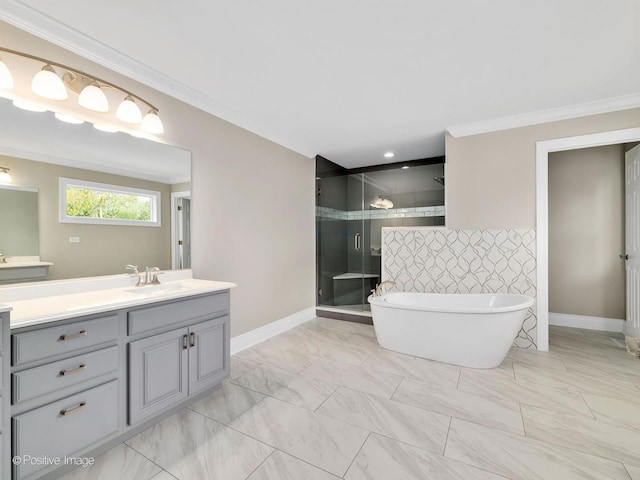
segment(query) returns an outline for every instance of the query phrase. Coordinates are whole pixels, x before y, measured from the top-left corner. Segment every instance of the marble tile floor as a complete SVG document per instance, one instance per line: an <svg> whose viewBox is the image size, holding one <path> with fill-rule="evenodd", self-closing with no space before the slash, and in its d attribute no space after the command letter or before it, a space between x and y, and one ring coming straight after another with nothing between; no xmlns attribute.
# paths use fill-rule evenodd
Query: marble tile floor
<svg viewBox="0 0 640 480"><path fill-rule="evenodd" d="M558 327L550 328L550 351L546 353L512 348L500 368L477 371L386 351L376 344L373 327L319 318L232 356L231 372L222 389L97 458L94 466L75 470L63 480L367 480L486 479L595 480L608 479L640 480L640 362L612 340L623 335Z"/></svg>

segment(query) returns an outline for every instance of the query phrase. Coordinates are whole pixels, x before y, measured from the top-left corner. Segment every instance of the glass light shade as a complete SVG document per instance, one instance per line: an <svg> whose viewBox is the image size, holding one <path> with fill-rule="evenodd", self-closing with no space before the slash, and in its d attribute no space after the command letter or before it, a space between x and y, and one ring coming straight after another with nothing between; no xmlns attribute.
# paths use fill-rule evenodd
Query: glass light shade
<svg viewBox="0 0 640 480"><path fill-rule="evenodd" d="M0 167L0 184L6 184L11 183L12 179L12 178L8 172L9 168Z"/></svg>
<svg viewBox="0 0 640 480"><path fill-rule="evenodd" d="M81 124L85 121L78 118L71 115L64 114L56 112L54 115L58 120L71 124Z"/></svg>
<svg viewBox="0 0 640 480"><path fill-rule="evenodd" d="M379 209L389 209L393 208L393 203L390 199L380 196L375 202L370 204L371 207Z"/></svg>
<svg viewBox="0 0 640 480"><path fill-rule="evenodd" d="M94 128L100 131L111 133L119 132L118 131L118 129L112 126L103 124L93 124Z"/></svg>
<svg viewBox="0 0 640 480"><path fill-rule="evenodd" d="M140 110L136 104L131 96L127 96L120 104L117 109L116 113L116 117L120 120L127 123L134 124L139 124L142 120L142 116Z"/></svg>
<svg viewBox="0 0 640 480"><path fill-rule="evenodd" d="M34 93L44 98L55 100L66 100L68 96L67 90L61 78L56 74L54 68L47 64L42 70L35 75L32 81L31 88Z"/></svg>
<svg viewBox="0 0 640 480"><path fill-rule="evenodd" d="M12 76L9 70L4 62L0 58L0 88L5 89L9 89L13 88L14 84Z"/></svg>
<svg viewBox="0 0 640 480"><path fill-rule="evenodd" d="M47 109L38 105L28 102L17 99L13 99L13 104L14 106L23 110L34 112L39 112L39 113L48 111L47 110Z"/></svg>
<svg viewBox="0 0 640 480"><path fill-rule="evenodd" d="M160 134L164 133L164 128L162 122L157 113L157 111L152 109L145 116L142 120L141 129L149 133L154 134Z"/></svg>
<svg viewBox="0 0 640 480"><path fill-rule="evenodd" d="M94 82L83 89L80 94L78 101L79 105L87 109L98 112L104 113L108 112L109 108L107 97L100 87Z"/></svg>

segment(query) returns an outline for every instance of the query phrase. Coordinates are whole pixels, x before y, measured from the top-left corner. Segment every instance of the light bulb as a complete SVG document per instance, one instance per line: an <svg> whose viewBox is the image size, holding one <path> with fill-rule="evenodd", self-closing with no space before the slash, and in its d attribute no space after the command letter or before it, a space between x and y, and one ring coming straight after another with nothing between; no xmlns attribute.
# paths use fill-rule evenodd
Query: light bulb
<svg viewBox="0 0 640 480"><path fill-rule="evenodd" d="M107 98L97 82L93 82L81 91L78 101L79 105L90 110L103 113L108 112L109 106Z"/></svg>
<svg viewBox="0 0 640 480"><path fill-rule="evenodd" d="M120 120L127 123L134 124L139 124L142 120L142 116L140 110L131 96L127 96L120 104L117 109L116 113L116 117Z"/></svg>
<svg viewBox="0 0 640 480"><path fill-rule="evenodd" d="M119 132L118 131L118 129L109 125L101 124L93 124L94 128L100 131L111 133Z"/></svg>
<svg viewBox="0 0 640 480"><path fill-rule="evenodd" d="M71 115L64 114L57 112L53 115L59 120L70 124L81 124L85 121L78 118Z"/></svg>
<svg viewBox="0 0 640 480"><path fill-rule="evenodd" d="M11 183L12 179L12 178L8 172L9 169L5 167L0 167L0 184L6 184Z"/></svg>
<svg viewBox="0 0 640 480"><path fill-rule="evenodd" d="M62 80L55 72L55 71L51 65L45 65L40 72L35 75L32 81L31 88L34 93L44 98L55 100L66 100L68 96L67 90Z"/></svg>
<svg viewBox="0 0 640 480"><path fill-rule="evenodd" d="M0 88L5 89L13 89L14 85L13 79L11 74L5 63L4 63L0 57Z"/></svg>
<svg viewBox="0 0 640 480"><path fill-rule="evenodd" d="M14 106L23 110L34 112L39 112L39 113L48 111L47 110L47 109L38 105L25 101L17 99L13 99L13 104Z"/></svg>
<svg viewBox="0 0 640 480"><path fill-rule="evenodd" d="M392 152L386 152L384 155L385 158L390 158L394 157L394 153Z"/></svg>
<svg viewBox="0 0 640 480"><path fill-rule="evenodd" d="M149 133L154 134L160 134L164 133L164 128L162 122L159 117L157 110L151 109L145 116L142 121L141 129Z"/></svg>

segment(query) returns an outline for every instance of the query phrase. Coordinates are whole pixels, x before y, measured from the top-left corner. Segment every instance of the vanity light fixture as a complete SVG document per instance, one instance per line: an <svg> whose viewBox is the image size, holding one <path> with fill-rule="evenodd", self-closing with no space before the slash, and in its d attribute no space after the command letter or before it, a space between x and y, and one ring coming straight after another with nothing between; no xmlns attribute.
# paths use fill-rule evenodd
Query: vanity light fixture
<svg viewBox="0 0 640 480"><path fill-rule="evenodd" d="M10 89L14 87L13 79L11 74L5 63L4 63L0 57L0 88L5 89Z"/></svg>
<svg viewBox="0 0 640 480"><path fill-rule="evenodd" d="M79 105L87 109L98 112L105 113L109 111L109 107L108 100L104 92L96 81L95 81L83 88L80 94L78 101Z"/></svg>
<svg viewBox="0 0 640 480"><path fill-rule="evenodd" d="M83 124L84 120L78 118L71 115L64 114L57 112L54 115L57 119L66 123L73 124Z"/></svg>
<svg viewBox="0 0 640 480"><path fill-rule="evenodd" d="M12 179L11 175L7 172L11 169L4 167L0 167L0 184L6 184L11 183Z"/></svg>
<svg viewBox="0 0 640 480"><path fill-rule="evenodd" d="M31 88L32 92L44 98L62 101L68 99L68 92L62 80L51 65L47 64L35 75L32 81Z"/></svg>
<svg viewBox="0 0 640 480"><path fill-rule="evenodd" d="M109 125L103 124L93 124L93 127L98 130L103 132L114 133L118 131L116 128Z"/></svg>
<svg viewBox="0 0 640 480"><path fill-rule="evenodd" d="M162 123L158 115L157 110L151 109L145 116L142 120L141 128L145 131L154 134L160 134L164 133L164 128Z"/></svg>
<svg viewBox="0 0 640 480"><path fill-rule="evenodd" d="M142 116L140 110L131 96L127 95L118 107L116 113L116 117L120 120L127 123L134 124L139 124L142 120Z"/></svg>
<svg viewBox="0 0 640 480"><path fill-rule="evenodd" d="M34 77L31 84L32 92L45 99L60 101L68 100L70 91L78 94L78 104L84 108L96 112L105 113L109 112L109 102L105 90L112 90L125 99L118 106L115 116L117 120L128 124L127 129L136 124L142 133L160 134L164 132L164 127L158 113L158 108L139 96L117 85L68 66L26 53L0 47L0 52L36 62L42 65L41 69ZM0 58L0 89L8 90L14 88L14 81L10 71L2 58ZM34 111L47 111L40 105L34 105L21 99L16 98L13 103L18 107ZM110 119L105 119L104 124L100 123L99 127L105 131L119 131L118 126L106 126ZM143 104L148 112L143 119L139 104Z"/></svg>
<svg viewBox="0 0 640 480"><path fill-rule="evenodd" d="M41 113L47 111L47 109L38 105L25 101L17 99L14 99L12 103L16 107L26 111Z"/></svg>
<svg viewBox="0 0 640 480"><path fill-rule="evenodd" d="M375 202L370 204L371 207L378 209L389 209L393 208L394 205L392 201L387 197L380 195L378 197Z"/></svg>

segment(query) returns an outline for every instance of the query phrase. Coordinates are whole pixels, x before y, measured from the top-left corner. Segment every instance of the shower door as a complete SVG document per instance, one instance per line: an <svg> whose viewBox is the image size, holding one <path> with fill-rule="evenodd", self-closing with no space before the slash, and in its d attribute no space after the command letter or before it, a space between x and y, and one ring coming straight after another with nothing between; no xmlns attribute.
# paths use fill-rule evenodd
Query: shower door
<svg viewBox="0 0 640 480"><path fill-rule="evenodd" d="M371 288L371 276L364 275L365 252L368 252L369 241L364 218L363 205L363 197L364 191L362 174L320 176L316 179L317 187L316 208L317 300L317 305L321 307L329 307L358 312L362 311L369 305L366 300Z"/></svg>

